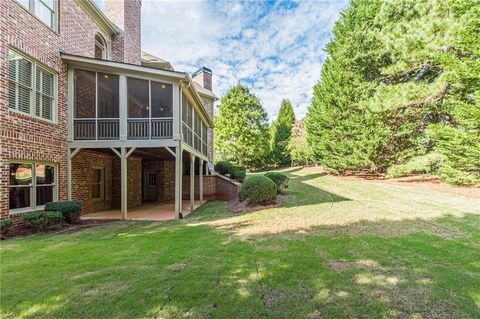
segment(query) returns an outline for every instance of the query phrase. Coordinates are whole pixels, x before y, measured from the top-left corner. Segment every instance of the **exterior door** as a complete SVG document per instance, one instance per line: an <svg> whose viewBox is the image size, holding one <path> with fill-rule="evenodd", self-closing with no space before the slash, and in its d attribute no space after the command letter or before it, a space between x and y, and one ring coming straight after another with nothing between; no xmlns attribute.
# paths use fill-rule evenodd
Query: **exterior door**
<svg viewBox="0 0 480 319"><path fill-rule="evenodd" d="M145 201L154 201L158 200L158 176L157 172L145 172L144 195L145 193L144 200Z"/></svg>

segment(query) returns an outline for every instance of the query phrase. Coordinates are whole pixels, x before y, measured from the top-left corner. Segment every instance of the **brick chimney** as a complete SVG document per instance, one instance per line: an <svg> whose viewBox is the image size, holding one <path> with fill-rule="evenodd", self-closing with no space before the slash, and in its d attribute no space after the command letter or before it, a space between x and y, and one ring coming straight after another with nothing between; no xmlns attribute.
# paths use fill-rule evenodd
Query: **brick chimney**
<svg viewBox="0 0 480 319"><path fill-rule="evenodd" d="M208 68L204 67L203 67L198 70L192 74L192 80L198 83L204 88L210 91L212 91L212 70Z"/></svg>
<svg viewBox="0 0 480 319"><path fill-rule="evenodd" d="M136 64L141 64L141 0L109 0L105 2L105 14L114 24L123 31L112 42L113 60L121 62Z"/></svg>

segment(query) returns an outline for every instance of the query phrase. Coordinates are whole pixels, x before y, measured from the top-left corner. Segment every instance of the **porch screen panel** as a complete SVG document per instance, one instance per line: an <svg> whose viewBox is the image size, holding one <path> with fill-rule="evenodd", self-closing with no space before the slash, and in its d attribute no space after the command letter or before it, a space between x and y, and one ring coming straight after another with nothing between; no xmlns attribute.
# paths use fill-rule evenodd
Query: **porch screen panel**
<svg viewBox="0 0 480 319"><path fill-rule="evenodd" d="M132 78L128 78L127 88L128 94L128 118L149 118L149 80L144 80Z"/></svg>
<svg viewBox="0 0 480 319"><path fill-rule="evenodd" d="M74 134L75 139L82 140L91 140L96 138L96 94L95 96L96 88L96 73L89 71L76 69L74 77Z"/></svg>
<svg viewBox="0 0 480 319"><path fill-rule="evenodd" d="M132 78L128 78L127 83L128 105L127 136L130 139L148 139L150 135L149 128L150 124L149 115L150 117L149 98L149 80L144 80Z"/></svg>
<svg viewBox="0 0 480 319"><path fill-rule="evenodd" d="M75 118L96 118L95 109L95 79L96 75L95 72L77 69L75 72L75 110L74 114Z"/></svg>
<svg viewBox="0 0 480 319"><path fill-rule="evenodd" d="M102 73L98 73L98 118L119 118L119 76L117 75Z"/></svg>
<svg viewBox="0 0 480 319"><path fill-rule="evenodd" d="M110 140L119 138L119 76L105 73L97 73L97 111L98 121L97 125L98 135L98 139Z"/></svg>
<svg viewBox="0 0 480 319"><path fill-rule="evenodd" d="M173 115L173 88L171 84L157 82L151 81L151 104L152 109L151 118L172 117Z"/></svg>

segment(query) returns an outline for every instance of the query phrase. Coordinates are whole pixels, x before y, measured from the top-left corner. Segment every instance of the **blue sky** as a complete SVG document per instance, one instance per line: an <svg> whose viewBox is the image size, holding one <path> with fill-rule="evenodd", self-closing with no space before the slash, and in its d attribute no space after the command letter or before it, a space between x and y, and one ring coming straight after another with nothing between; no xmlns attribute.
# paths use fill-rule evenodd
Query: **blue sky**
<svg viewBox="0 0 480 319"><path fill-rule="evenodd" d="M214 91L220 97L232 86L240 82L246 84L261 100L271 119L275 118L282 99L287 98L293 102L298 119L305 116L311 98L312 87L319 79L321 66L326 56L323 50L330 38L333 25L347 5L349 0L285 1L164 1L142 0L142 49L170 61L176 69L192 73L201 66L206 66L212 69L214 76Z"/></svg>

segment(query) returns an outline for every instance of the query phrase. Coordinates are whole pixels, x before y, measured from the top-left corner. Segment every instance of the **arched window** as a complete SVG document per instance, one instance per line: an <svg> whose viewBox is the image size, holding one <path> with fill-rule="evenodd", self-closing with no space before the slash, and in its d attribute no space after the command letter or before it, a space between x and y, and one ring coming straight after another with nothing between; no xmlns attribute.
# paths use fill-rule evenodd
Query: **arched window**
<svg viewBox="0 0 480 319"><path fill-rule="evenodd" d="M107 59L107 48L106 43L104 39L100 34L96 34L95 37L95 58L100 59Z"/></svg>

